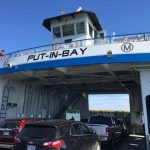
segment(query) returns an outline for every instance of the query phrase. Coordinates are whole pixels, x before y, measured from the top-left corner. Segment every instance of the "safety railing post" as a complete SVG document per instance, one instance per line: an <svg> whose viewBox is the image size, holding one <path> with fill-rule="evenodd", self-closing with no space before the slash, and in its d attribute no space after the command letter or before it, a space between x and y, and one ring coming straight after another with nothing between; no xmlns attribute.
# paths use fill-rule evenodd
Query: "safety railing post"
<svg viewBox="0 0 150 150"><path fill-rule="evenodd" d="M144 41L146 41L146 36L144 32Z"/></svg>

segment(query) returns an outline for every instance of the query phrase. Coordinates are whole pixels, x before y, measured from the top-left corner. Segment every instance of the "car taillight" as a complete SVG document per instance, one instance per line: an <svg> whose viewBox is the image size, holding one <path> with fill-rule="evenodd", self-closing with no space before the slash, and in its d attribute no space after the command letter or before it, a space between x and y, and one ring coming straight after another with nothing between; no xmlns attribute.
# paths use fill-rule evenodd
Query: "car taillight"
<svg viewBox="0 0 150 150"><path fill-rule="evenodd" d="M109 135L110 134L110 130L107 126L106 128L106 135Z"/></svg>
<svg viewBox="0 0 150 150"><path fill-rule="evenodd" d="M15 144L17 144L21 142L21 140L19 138L15 137Z"/></svg>
<svg viewBox="0 0 150 150"><path fill-rule="evenodd" d="M56 148L62 148L64 141L62 140L58 140L54 141L46 142L43 144L45 147Z"/></svg>
<svg viewBox="0 0 150 150"><path fill-rule="evenodd" d="M22 119L20 123L19 130L19 132L23 129L25 125L28 121L24 119Z"/></svg>

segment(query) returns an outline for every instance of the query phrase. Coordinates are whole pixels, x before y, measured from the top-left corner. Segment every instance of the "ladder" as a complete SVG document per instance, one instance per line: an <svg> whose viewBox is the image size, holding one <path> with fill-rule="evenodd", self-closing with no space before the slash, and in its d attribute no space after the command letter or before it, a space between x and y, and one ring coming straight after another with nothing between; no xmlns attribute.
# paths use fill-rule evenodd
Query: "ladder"
<svg viewBox="0 0 150 150"><path fill-rule="evenodd" d="M9 97L10 87L8 86L4 86L3 92L1 105L0 116L1 119L4 118L2 119L6 118L7 108L8 101Z"/></svg>

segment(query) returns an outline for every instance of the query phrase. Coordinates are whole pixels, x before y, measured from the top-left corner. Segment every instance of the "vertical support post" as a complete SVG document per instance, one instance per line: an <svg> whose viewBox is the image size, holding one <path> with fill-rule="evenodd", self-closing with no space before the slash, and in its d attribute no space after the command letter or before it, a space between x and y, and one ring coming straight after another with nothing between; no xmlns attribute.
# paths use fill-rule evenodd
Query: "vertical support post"
<svg viewBox="0 0 150 150"><path fill-rule="evenodd" d="M148 70L140 70L140 78L141 84L142 96L143 108L144 120L145 134L146 142L146 146L147 150L149 150L150 148L150 138L149 127L150 129L148 122L148 117L149 117L147 113L147 110L146 99L148 95L149 97L150 93L150 77L149 79L150 75L150 69Z"/></svg>

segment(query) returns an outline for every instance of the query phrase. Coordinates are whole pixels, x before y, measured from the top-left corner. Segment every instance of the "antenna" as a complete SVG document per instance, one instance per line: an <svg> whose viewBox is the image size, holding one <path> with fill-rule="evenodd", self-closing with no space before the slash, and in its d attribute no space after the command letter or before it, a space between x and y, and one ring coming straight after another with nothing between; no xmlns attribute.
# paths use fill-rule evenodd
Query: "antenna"
<svg viewBox="0 0 150 150"><path fill-rule="evenodd" d="M84 9L80 6L79 6L76 11L77 12L82 11Z"/></svg>
<svg viewBox="0 0 150 150"><path fill-rule="evenodd" d="M66 14L65 13L62 9L61 14L62 15Z"/></svg>

